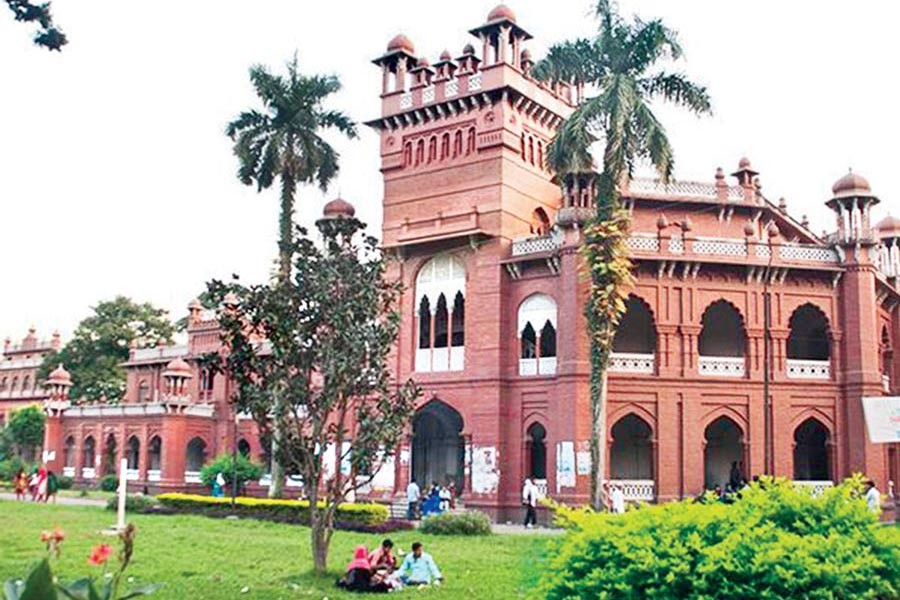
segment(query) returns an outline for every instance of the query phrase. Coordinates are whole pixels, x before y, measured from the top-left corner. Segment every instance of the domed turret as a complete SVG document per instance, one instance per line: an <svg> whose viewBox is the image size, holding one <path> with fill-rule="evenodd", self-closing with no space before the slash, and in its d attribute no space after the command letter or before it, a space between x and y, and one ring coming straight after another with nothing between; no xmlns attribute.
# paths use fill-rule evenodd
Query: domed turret
<svg viewBox="0 0 900 600"><path fill-rule="evenodd" d="M514 12L509 7L504 4L498 5L490 11L487 17L487 22L491 23L505 20L514 23L516 22L516 17Z"/></svg>
<svg viewBox="0 0 900 600"><path fill-rule="evenodd" d="M173 377L188 378L192 377L192 371L190 365L180 357L178 357L168 363L163 374L164 377Z"/></svg>
<svg viewBox="0 0 900 600"><path fill-rule="evenodd" d="M390 40L387 46L387 52L395 52L402 51L411 54L415 54L415 47L412 41L405 34L399 34Z"/></svg>
<svg viewBox="0 0 900 600"><path fill-rule="evenodd" d="M871 196L871 187L868 181L863 177L851 171L836 181L832 188L832 193L835 198L852 197Z"/></svg>
<svg viewBox="0 0 900 600"><path fill-rule="evenodd" d="M51 372L45 382L46 385L51 386L63 386L70 387L72 384L72 378L70 373L66 370L62 364L59 364L58 367Z"/></svg>
<svg viewBox="0 0 900 600"><path fill-rule="evenodd" d="M881 220L875 227L880 238L891 238L900 237L900 218L889 215Z"/></svg>
<svg viewBox="0 0 900 600"><path fill-rule="evenodd" d="M326 204L323 210L323 218L327 219L342 218L353 218L355 215L355 209L352 204L341 198L336 198Z"/></svg>

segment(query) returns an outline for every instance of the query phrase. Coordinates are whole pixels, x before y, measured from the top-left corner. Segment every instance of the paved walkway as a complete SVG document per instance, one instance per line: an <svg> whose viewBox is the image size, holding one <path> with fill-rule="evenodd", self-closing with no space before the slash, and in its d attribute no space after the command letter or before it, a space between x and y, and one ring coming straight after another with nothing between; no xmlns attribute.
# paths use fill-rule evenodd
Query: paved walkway
<svg viewBox="0 0 900 600"><path fill-rule="evenodd" d="M67 497L65 496L57 496L56 504L71 506L85 506L106 507L106 501L104 500L93 498ZM16 497L14 493L0 492L0 501L16 501Z"/></svg>
<svg viewBox="0 0 900 600"><path fill-rule="evenodd" d="M564 529L544 527L527 528L520 524L500 523L492 524L492 531L497 534L528 535L559 535L564 533Z"/></svg>

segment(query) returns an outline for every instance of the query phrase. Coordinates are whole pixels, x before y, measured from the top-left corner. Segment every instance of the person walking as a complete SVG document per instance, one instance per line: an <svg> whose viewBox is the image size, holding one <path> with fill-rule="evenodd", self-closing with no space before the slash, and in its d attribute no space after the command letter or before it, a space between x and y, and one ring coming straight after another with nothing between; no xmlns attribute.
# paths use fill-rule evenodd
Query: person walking
<svg viewBox="0 0 900 600"><path fill-rule="evenodd" d="M530 478L526 478L522 490L522 501L523 505L526 509L526 514L524 524L525 528L532 528L537 524L536 515L536 508L538 497L538 492L537 487Z"/></svg>
<svg viewBox="0 0 900 600"><path fill-rule="evenodd" d="M618 484L614 484L610 496L612 513L617 514L624 514L626 511L626 505L624 493L622 486Z"/></svg>
<svg viewBox="0 0 900 600"><path fill-rule="evenodd" d="M16 496L16 499L23 501L26 499L26 495L29 485L29 479L23 468L20 468L14 478L14 484Z"/></svg>
<svg viewBox="0 0 900 600"><path fill-rule="evenodd" d="M418 514L418 504L420 497L420 489L414 478L408 484L406 492L408 508L407 511L407 519L410 520L416 519Z"/></svg>
<svg viewBox="0 0 900 600"><path fill-rule="evenodd" d="M53 471L48 469L47 474L47 493L44 499L45 503L52 499L53 503L56 503L59 486L59 482L57 476Z"/></svg>
<svg viewBox="0 0 900 600"><path fill-rule="evenodd" d="M874 480L869 479L866 483L866 502L870 511L876 514L880 514L881 504L881 493L877 488Z"/></svg>

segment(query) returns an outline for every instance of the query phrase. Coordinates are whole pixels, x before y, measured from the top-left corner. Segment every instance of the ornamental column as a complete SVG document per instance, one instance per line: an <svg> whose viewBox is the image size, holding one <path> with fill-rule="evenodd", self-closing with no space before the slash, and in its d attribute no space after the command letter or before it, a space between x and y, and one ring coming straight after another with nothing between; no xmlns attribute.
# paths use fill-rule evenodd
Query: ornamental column
<svg viewBox="0 0 900 600"><path fill-rule="evenodd" d="M64 411L69 408L68 393L72 385L71 376L61 364L51 372L44 384L50 391L50 398L45 402L43 407L47 417L45 427L43 447L43 460L49 470L61 475L62 469L65 465L64 456L64 446L62 420Z"/></svg>

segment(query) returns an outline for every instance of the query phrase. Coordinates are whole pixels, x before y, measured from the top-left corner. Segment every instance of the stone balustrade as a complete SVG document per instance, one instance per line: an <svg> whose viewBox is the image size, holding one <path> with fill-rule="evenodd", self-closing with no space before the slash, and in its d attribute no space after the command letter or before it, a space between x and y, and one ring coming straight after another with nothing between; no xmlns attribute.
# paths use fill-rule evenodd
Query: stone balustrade
<svg viewBox="0 0 900 600"><path fill-rule="evenodd" d="M816 380L829 380L831 377L829 360L815 360L787 359L787 377L793 379Z"/></svg>
<svg viewBox="0 0 900 600"><path fill-rule="evenodd" d="M746 369L746 357L727 357L705 356L699 356L698 365L698 371L701 376L730 377L744 377Z"/></svg>
<svg viewBox="0 0 900 600"><path fill-rule="evenodd" d="M619 353L614 352L610 354L609 371L617 373L653 374L655 369L655 354Z"/></svg>
<svg viewBox="0 0 900 600"><path fill-rule="evenodd" d="M622 487L625 500L631 502L652 502L656 499L655 492L655 481L651 479L644 480L640 479L614 479L607 482L611 485L614 485Z"/></svg>

